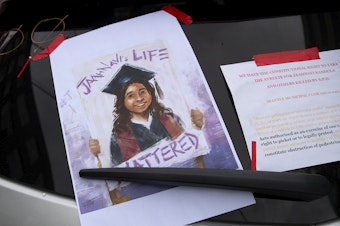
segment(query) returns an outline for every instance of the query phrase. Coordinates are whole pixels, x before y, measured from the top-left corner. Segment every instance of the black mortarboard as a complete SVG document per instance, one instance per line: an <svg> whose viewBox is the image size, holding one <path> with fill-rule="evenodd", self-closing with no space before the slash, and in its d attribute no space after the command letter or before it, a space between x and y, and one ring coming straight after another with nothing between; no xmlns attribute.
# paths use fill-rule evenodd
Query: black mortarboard
<svg viewBox="0 0 340 226"><path fill-rule="evenodd" d="M136 78L142 79L148 81L153 78L155 73L142 68L137 67L129 65L130 64L124 64L116 73L108 84L106 85L102 91L111 94L118 95L119 91L126 82L128 82L133 79Z"/></svg>

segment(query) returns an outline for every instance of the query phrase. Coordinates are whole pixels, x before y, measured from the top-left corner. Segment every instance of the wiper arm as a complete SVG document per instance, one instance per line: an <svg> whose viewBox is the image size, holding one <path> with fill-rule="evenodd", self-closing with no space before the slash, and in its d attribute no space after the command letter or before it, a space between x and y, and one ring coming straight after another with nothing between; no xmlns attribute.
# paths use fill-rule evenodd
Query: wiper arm
<svg viewBox="0 0 340 226"><path fill-rule="evenodd" d="M160 168L105 168L85 169L79 170L79 176L85 178L123 181L158 184L176 186L189 186L212 187L229 189L234 190L248 191L276 198L304 201L311 201L322 197L328 194L331 189L331 185L327 178L319 174L315 174L288 172L272 172L266 171L238 170L199 168Z"/></svg>

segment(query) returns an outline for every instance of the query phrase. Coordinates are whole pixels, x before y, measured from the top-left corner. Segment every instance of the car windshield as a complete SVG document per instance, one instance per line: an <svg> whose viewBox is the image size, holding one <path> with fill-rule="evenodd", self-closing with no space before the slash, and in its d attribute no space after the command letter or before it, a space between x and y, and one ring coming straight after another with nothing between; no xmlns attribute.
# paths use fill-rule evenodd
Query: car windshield
<svg viewBox="0 0 340 226"><path fill-rule="evenodd" d="M43 190L50 191L66 197L74 198L74 195L62 130L60 124L50 64L48 55L43 56L38 60L31 60L30 56L34 56L43 50L60 34L72 37L106 25L158 10L168 2L154 1L142 3L111 3L100 1L94 6L88 2L81 5L65 1L54 8L40 3L50 10L43 13L42 8L30 7L30 1L26 1L21 7L31 9L17 17L19 8L10 1L0 1L0 167L0 174L5 178ZM172 4L192 16L193 24L182 26L199 60L215 99L227 126L230 130L235 147L245 169L250 168L250 161L243 138L242 132L231 96L219 70L220 65L247 61L254 52L300 49L318 46L320 51L340 48L340 13L334 8L308 10L256 11L246 14L232 11L226 1L215 1L207 5L200 1L172 1ZM330 210L324 214L319 213L316 205L304 206L320 216L321 220L306 213L300 213L303 223L308 223L314 220L320 222L337 218L340 212L339 191L339 162L327 164L296 170L296 172L318 173L326 176L334 185L330 200L324 200L316 204ZM273 216L268 219L261 219L257 217L253 220L246 219L239 211L214 218L213 221L233 221L256 223L273 222L274 218L284 221L284 213L293 209L301 209L301 204L263 197L258 197L258 207L250 208L249 216L255 216L261 208L268 210L272 206L282 205L282 216ZM266 46L257 39L262 32L268 32ZM280 31L277 33L269 33L274 28ZM282 42L282 37L290 37ZM199 8L205 8L205 10L194 10Z"/></svg>

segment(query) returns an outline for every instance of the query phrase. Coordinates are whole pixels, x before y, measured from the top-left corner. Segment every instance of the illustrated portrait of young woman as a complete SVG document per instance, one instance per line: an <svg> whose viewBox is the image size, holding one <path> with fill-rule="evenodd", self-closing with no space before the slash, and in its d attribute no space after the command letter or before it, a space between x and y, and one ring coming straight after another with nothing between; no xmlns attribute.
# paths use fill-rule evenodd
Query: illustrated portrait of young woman
<svg viewBox="0 0 340 226"><path fill-rule="evenodd" d="M113 123L110 144L100 144L98 139L89 139L89 147L92 154L97 157L101 151L101 145L110 145L111 166L114 167L128 160L139 153L147 149L163 139L174 140L184 132L184 123L178 115L159 101L163 94L155 80L155 73L143 68L133 66L125 63L118 71L102 91L116 96L113 114ZM204 124L204 114L198 109L191 109L190 114L191 120L196 129L200 130ZM110 197L114 204L123 202L129 200L129 197L121 195L118 187L110 192ZM192 161L192 166L197 167L204 168L204 156L202 155L187 161ZM149 81L154 80L154 84Z"/></svg>

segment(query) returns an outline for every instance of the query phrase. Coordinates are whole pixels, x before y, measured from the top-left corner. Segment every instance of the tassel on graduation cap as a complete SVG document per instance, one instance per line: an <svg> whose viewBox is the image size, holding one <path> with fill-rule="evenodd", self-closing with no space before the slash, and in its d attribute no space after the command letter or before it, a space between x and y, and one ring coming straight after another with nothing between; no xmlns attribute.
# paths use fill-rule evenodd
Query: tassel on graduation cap
<svg viewBox="0 0 340 226"><path fill-rule="evenodd" d="M105 87L102 91L103 92L115 95L117 96L120 90L124 84L135 78L138 78L146 81L150 81L153 77L154 78L155 88L158 95L160 99L164 99L164 94L155 78L155 73L151 71L138 67L132 66L128 64L124 64L117 72L113 77L112 79Z"/></svg>
<svg viewBox="0 0 340 226"><path fill-rule="evenodd" d="M164 94L156 79L154 77L154 82L156 90L160 99L163 99L164 98Z"/></svg>

